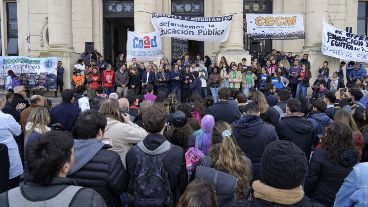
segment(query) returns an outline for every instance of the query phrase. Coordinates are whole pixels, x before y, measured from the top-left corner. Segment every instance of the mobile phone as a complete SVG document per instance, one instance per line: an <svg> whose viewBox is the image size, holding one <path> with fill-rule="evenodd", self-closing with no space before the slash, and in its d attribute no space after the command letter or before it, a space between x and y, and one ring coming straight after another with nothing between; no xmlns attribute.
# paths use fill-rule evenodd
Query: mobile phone
<svg viewBox="0 0 368 207"><path fill-rule="evenodd" d="M346 92L346 88L340 88L339 90L340 94L342 94Z"/></svg>

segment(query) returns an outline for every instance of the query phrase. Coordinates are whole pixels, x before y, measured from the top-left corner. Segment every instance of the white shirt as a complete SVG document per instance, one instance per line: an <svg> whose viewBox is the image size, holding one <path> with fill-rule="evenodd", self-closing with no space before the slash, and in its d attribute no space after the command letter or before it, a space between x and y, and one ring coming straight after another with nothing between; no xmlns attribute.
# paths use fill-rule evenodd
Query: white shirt
<svg viewBox="0 0 368 207"><path fill-rule="evenodd" d="M14 136L19 136L21 133L21 127L10 114L6 114L0 111L0 143L7 145L10 164L9 171L9 179L12 179L22 174L23 172L23 168L19 152L18 146L14 138Z"/></svg>
<svg viewBox="0 0 368 207"><path fill-rule="evenodd" d="M204 88L202 87L207 87L207 82L205 78L200 78L201 82L201 87ZM205 76L205 72L199 72L199 78L202 74L203 75Z"/></svg>
<svg viewBox="0 0 368 207"><path fill-rule="evenodd" d="M90 106L88 97L83 97L79 99L78 98L78 102L79 108L81 109L81 113L82 112L89 110L90 110Z"/></svg>

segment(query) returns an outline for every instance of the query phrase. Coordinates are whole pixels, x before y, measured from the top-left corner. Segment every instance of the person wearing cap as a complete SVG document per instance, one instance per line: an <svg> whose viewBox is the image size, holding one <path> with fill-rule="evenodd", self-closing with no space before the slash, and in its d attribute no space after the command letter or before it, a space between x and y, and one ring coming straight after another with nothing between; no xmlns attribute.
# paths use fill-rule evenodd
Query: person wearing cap
<svg viewBox="0 0 368 207"><path fill-rule="evenodd" d="M249 206L254 207L286 206L301 207L322 207L322 206L309 200L305 195L303 188L304 181L308 171L308 162L303 152L293 143L283 140L279 140L267 145L261 159L261 174L259 180L255 180L252 185L254 192L254 199Z"/></svg>
<svg viewBox="0 0 368 207"><path fill-rule="evenodd" d="M189 147L194 147L195 145L195 138L193 135L193 130L190 126L186 115L183 111L176 111L175 113L169 114L168 119L169 126L168 127L166 133L167 137L170 142L183 148L185 153L187 151Z"/></svg>

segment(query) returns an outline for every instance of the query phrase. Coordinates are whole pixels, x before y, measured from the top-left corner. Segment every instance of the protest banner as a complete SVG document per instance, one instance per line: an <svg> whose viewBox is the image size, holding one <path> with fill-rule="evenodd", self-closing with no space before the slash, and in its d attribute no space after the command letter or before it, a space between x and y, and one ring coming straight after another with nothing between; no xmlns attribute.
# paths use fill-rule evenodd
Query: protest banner
<svg viewBox="0 0 368 207"><path fill-rule="evenodd" d="M181 16L161 14L152 14L151 18L153 26L156 30L160 31L161 36L165 36L178 38L183 39L201 41L210 41L223 42L227 40L228 38L233 16L231 15L227 16L213 17L195 17Z"/></svg>
<svg viewBox="0 0 368 207"><path fill-rule="evenodd" d="M304 29L304 22L302 14L246 14L247 32L248 37L256 39L278 39L282 40L291 39L304 39L305 34Z"/></svg>
<svg viewBox="0 0 368 207"><path fill-rule="evenodd" d="M34 58L21 56L0 56L0 87L3 88L5 84L8 70L13 70L18 77L22 85L31 90L38 89L56 90L57 70L56 72L57 62L57 57L38 58Z"/></svg>
<svg viewBox="0 0 368 207"><path fill-rule="evenodd" d="M128 31L127 50L127 59L130 60L135 57L138 61L153 61L161 59L163 55L162 54L162 47L160 33L157 31L151 33L143 34L136 32L132 32Z"/></svg>
<svg viewBox="0 0 368 207"><path fill-rule="evenodd" d="M323 24L322 41L322 54L325 55L341 59L368 63L368 40L367 36L363 35L348 33L324 22Z"/></svg>

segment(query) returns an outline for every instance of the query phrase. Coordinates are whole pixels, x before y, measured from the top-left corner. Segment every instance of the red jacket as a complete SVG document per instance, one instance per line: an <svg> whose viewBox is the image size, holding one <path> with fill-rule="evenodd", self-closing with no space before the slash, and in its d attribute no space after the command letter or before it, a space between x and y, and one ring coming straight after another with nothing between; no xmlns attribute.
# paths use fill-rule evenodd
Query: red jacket
<svg viewBox="0 0 368 207"><path fill-rule="evenodd" d="M102 77L103 87L106 88L113 88L115 85L115 72L113 70L109 71L105 70L104 72L103 70Z"/></svg>
<svg viewBox="0 0 368 207"><path fill-rule="evenodd" d="M89 75L90 83L89 87L94 90L96 90L100 84L99 85L100 78L99 74L94 74L92 73Z"/></svg>

